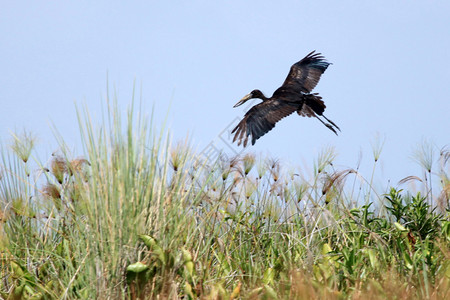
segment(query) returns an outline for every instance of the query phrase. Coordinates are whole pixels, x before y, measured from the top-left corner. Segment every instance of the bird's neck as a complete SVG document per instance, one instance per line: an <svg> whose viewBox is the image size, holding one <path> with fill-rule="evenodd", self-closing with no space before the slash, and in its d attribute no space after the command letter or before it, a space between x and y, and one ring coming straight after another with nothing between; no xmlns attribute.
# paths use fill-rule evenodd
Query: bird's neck
<svg viewBox="0 0 450 300"><path fill-rule="evenodd" d="M264 102L268 100L270 99L268 98L263 94L261 92L260 99Z"/></svg>

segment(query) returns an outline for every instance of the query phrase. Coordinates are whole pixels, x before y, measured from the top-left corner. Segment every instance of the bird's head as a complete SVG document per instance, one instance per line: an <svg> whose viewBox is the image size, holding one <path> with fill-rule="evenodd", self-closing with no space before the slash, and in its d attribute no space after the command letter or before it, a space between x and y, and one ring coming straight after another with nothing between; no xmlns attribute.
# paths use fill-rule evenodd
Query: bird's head
<svg viewBox="0 0 450 300"><path fill-rule="evenodd" d="M262 100L266 99L266 98L260 90L256 89L254 90L242 98L239 102L234 105L234 107L237 107L243 104L249 100L255 98L264 99Z"/></svg>

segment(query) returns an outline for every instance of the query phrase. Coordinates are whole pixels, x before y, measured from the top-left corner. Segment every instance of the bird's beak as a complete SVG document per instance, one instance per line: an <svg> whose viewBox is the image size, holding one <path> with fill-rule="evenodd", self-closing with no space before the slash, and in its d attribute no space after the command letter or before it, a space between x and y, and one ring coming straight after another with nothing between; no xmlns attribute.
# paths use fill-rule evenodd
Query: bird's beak
<svg viewBox="0 0 450 300"><path fill-rule="evenodd" d="M252 95L250 94L248 94L245 96L238 102L233 106L234 108L239 106L243 104L250 99L251 99Z"/></svg>

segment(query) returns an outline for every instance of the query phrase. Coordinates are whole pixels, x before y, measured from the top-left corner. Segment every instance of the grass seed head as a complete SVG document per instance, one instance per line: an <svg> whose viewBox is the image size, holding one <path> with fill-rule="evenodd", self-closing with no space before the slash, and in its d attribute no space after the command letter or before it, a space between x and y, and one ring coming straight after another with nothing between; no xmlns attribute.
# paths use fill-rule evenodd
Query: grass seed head
<svg viewBox="0 0 450 300"><path fill-rule="evenodd" d="M14 141L11 147L15 154L25 163L28 161L35 144L35 137L30 133L25 131L19 136L20 135L13 134Z"/></svg>
<svg viewBox="0 0 450 300"><path fill-rule="evenodd" d="M219 158L219 166L221 173L223 182L227 180L232 169L232 163L229 158L225 155L221 155Z"/></svg>
<svg viewBox="0 0 450 300"><path fill-rule="evenodd" d="M275 183L276 182L279 180L281 174L280 171L280 164L278 159L269 159L268 162L268 166L270 173Z"/></svg>
<svg viewBox="0 0 450 300"><path fill-rule="evenodd" d="M417 163L429 173L431 172L434 160L434 146L432 142L428 140L423 140L421 144L414 150L412 157Z"/></svg>
<svg viewBox="0 0 450 300"><path fill-rule="evenodd" d="M175 148L176 149L172 149L170 153L170 165L176 173L183 163L186 157L187 149L182 147L184 146L183 145L179 143Z"/></svg>
<svg viewBox="0 0 450 300"><path fill-rule="evenodd" d="M243 159L244 170L244 174L247 175L251 170L254 167L255 163L256 160L254 155L252 154L246 154Z"/></svg>
<svg viewBox="0 0 450 300"><path fill-rule="evenodd" d="M333 147L327 147L320 152L315 167L317 175L318 174L320 174L327 166L332 165L332 163L336 157L336 153Z"/></svg>
<svg viewBox="0 0 450 300"><path fill-rule="evenodd" d="M50 198L59 199L61 198L60 192L57 186L53 184L49 183L43 187L43 193L46 197Z"/></svg>
<svg viewBox="0 0 450 300"><path fill-rule="evenodd" d="M78 158L73 160L68 164L69 168L70 175L77 175L81 177L84 181L88 181L88 173L87 166L91 166L90 165L89 161L83 158Z"/></svg>
<svg viewBox="0 0 450 300"><path fill-rule="evenodd" d="M245 182L245 195L247 199L249 199L257 189L258 186L256 182L255 181L250 179Z"/></svg>
<svg viewBox="0 0 450 300"><path fill-rule="evenodd" d="M450 159L450 148L447 146L445 146L445 147L441 149L440 154L440 160L439 158L441 171L443 173L445 173L445 168L447 164L447 163Z"/></svg>
<svg viewBox="0 0 450 300"><path fill-rule="evenodd" d="M263 159L261 158L258 163L257 166L257 171L259 180L260 179L264 176L267 171L267 165Z"/></svg>
<svg viewBox="0 0 450 300"><path fill-rule="evenodd" d="M82 158L78 158L76 159L71 161L70 164L71 169L73 173L78 173L82 171L84 166L89 165L91 164L86 159Z"/></svg>
<svg viewBox="0 0 450 300"><path fill-rule="evenodd" d="M64 176L68 171L68 168L66 160L62 157L58 155L55 155L51 162L50 169L51 172L55 177L60 184L63 182Z"/></svg>
<svg viewBox="0 0 450 300"><path fill-rule="evenodd" d="M295 198L298 204L301 200L302 200L305 195L307 195L308 187L306 183L302 182L294 182L293 189L294 187L295 193Z"/></svg>
<svg viewBox="0 0 450 300"><path fill-rule="evenodd" d="M398 185L401 185L411 181L418 181L422 183L423 181L422 179L416 176L408 176L402 179L398 182Z"/></svg>
<svg viewBox="0 0 450 300"><path fill-rule="evenodd" d="M373 142L371 143L372 147L373 155L375 163L376 162L378 161L380 156L385 142L385 138L381 138L379 133L377 133Z"/></svg>
<svg viewBox="0 0 450 300"><path fill-rule="evenodd" d="M333 173L333 174L325 176L324 183L322 190L322 195L324 195L333 187L337 188L338 190L342 189L346 176L353 173L356 173L356 171L352 169L347 169L345 170Z"/></svg>
<svg viewBox="0 0 450 300"><path fill-rule="evenodd" d="M55 207L60 211L61 211L62 207L62 201L60 192L57 186L53 184L50 183L45 186L44 185L43 192L44 196L45 196L52 201Z"/></svg>

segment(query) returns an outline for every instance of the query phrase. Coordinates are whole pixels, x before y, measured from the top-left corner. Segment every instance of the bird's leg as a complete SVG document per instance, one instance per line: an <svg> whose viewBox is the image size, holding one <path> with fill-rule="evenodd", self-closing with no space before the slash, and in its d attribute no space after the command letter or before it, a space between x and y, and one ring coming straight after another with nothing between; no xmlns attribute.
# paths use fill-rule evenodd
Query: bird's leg
<svg viewBox="0 0 450 300"><path fill-rule="evenodd" d="M332 121L330 120L322 114L323 117L330 123L334 126L340 131L341 131L339 127Z"/></svg>
<svg viewBox="0 0 450 300"><path fill-rule="evenodd" d="M337 135L338 135L336 131L331 124L326 123L322 120L315 114L313 115L324 125L332 131Z"/></svg>

